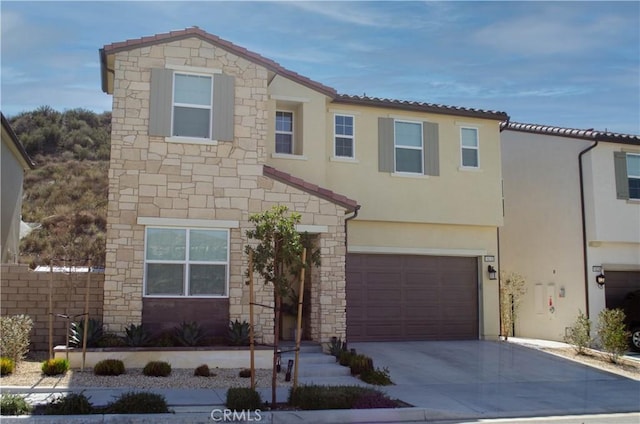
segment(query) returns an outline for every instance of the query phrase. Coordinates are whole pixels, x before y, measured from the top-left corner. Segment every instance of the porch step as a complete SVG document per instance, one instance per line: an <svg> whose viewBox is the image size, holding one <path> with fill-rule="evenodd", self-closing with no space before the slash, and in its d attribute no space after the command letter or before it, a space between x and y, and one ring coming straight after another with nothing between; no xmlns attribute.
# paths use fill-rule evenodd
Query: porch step
<svg viewBox="0 0 640 424"><path fill-rule="evenodd" d="M312 377L316 376L321 377L350 376L350 368L341 366L338 364L306 364L301 362L298 369L299 376Z"/></svg>
<svg viewBox="0 0 640 424"><path fill-rule="evenodd" d="M299 357L299 364L336 364L335 357L330 355L322 353L310 353L300 352ZM295 360L295 352L288 352L282 354L282 364L286 365L289 359Z"/></svg>
<svg viewBox="0 0 640 424"><path fill-rule="evenodd" d="M313 342L301 342L300 347L300 353L322 353L322 347L320 344ZM290 353L285 351L290 351L293 355L295 347L295 343L287 341L280 343L279 347L282 352L283 350L283 355Z"/></svg>

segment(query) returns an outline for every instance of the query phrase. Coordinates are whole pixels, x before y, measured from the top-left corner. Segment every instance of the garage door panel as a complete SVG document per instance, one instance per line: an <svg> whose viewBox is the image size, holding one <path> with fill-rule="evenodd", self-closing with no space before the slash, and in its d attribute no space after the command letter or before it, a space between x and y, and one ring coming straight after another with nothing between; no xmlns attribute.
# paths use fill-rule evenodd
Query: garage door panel
<svg viewBox="0 0 640 424"><path fill-rule="evenodd" d="M623 300L627 293L640 289L640 271L605 271L606 282L605 287L606 307L610 309L622 307Z"/></svg>
<svg viewBox="0 0 640 424"><path fill-rule="evenodd" d="M347 262L347 339L353 341L478 339L478 312L477 259L473 258L408 255L385 255L349 254Z"/></svg>

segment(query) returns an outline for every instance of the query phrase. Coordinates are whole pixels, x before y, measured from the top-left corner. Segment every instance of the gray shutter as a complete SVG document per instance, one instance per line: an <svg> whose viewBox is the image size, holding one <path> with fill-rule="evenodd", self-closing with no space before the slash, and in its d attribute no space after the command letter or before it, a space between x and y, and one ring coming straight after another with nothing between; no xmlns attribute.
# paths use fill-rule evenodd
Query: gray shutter
<svg viewBox="0 0 640 424"><path fill-rule="evenodd" d="M149 135L154 136L171 136L171 116L173 85L173 71L169 69L163 69L153 68L151 72L150 97L149 124Z"/></svg>
<svg viewBox="0 0 640 424"><path fill-rule="evenodd" d="M617 199L629 199L629 186L627 169L626 154L625 152L614 152L614 167L616 187L616 191Z"/></svg>
<svg viewBox="0 0 640 424"><path fill-rule="evenodd" d="M424 156L424 174L426 175L439 176L439 127L437 123L425 122L423 124L423 136L424 148L423 152Z"/></svg>
<svg viewBox="0 0 640 424"><path fill-rule="evenodd" d="M234 123L235 101L234 76L223 74L217 74L214 76L213 97L213 119L212 139L220 141L234 141Z"/></svg>
<svg viewBox="0 0 640 424"><path fill-rule="evenodd" d="M390 118L378 118L378 152L379 172L394 172L395 168L394 159L394 119Z"/></svg>

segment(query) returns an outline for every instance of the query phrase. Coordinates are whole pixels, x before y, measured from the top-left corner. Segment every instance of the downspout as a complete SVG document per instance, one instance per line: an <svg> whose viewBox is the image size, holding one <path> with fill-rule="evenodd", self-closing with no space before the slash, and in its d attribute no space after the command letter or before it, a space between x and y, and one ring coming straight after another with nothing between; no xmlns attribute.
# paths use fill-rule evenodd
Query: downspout
<svg viewBox="0 0 640 424"><path fill-rule="evenodd" d="M346 290L346 267L348 255L348 221L354 219L358 216L358 212L362 205L356 205L352 215L346 218L344 223L345 229L345 292ZM345 303L345 309L344 311L346 319L347 307ZM346 340L346 327L345 329L345 342ZM345 294L345 301L346 299L346 292Z"/></svg>
<svg viewBox="0 0 640 424"><path fill-rule="evenodd" d="M501 288L501 283L500 272L502 264L501 262L500 237L500 229L499 225L496 229L497 257L498 259L498 273L497 278L498 290L498 294L499 328L499 335L498 340L502 337L506 340L506 336L502 334L502 303L500 298ZM504 196L504 180L501 173L501 186L502 202L503 220L505 215ZM509 127L510 117L508 116L506 121L504 121L504 125L500 125L500 134ZM515 337L515 322L513 331Z"/></svg>
<svg viewBox="0 0 640 424"><path fill-rule="evenodd" d="M579 162L579 174L580 190L581 212L582 227L583 247L583 254L585 277L585 315L589 318L589 274L587 253L588 253L586 226L586 220L584 186L583 170L582 159L583 155L590 151L598 145L598 140L596 139L594 144L583 150L579 154L578 160Z"/></svg>

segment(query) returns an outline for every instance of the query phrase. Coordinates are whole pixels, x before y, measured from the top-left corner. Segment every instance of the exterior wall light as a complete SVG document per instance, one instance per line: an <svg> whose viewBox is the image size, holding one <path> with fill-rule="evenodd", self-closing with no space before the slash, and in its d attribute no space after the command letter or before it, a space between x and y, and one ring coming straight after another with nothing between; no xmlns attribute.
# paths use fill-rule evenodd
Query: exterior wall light
<svg viewBox="0 0 640 424"><path fill-rule="evenodd" d="M601 272L600 274L596 276L596 282L598 285L598 287L602 289L604 287L605 283L605 275Z"/></svg>
<svg viewBox="0 0 640 424"><path fill-rule="evenodd" d="M497 272L495 268L491 265L488 265L487 271L488 271L490 281L491 280L496 280L497 278Z"/></svg>

